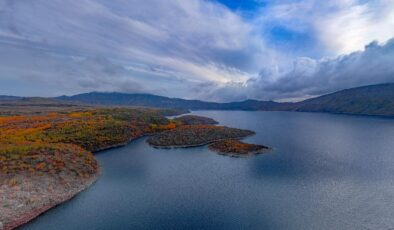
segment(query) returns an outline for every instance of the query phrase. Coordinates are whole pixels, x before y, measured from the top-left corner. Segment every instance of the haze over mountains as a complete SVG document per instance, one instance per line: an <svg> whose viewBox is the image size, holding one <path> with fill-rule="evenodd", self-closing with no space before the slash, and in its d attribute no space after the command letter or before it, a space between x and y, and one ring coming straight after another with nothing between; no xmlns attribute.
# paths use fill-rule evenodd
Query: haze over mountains
<svg viewBox="0 0 394 230"><path fill-rule="evenodd" d="M129 106L139 106L169 108L178 108L196 110L200 110L204 109L209 110L249 110L253 111L257 110L268 111L290 111L323 112L368 115L394 116L394 83L389 83L385 84L373 85L348 89L295 103L282 103L271 101L248 100L236 102L222 103L201 101L199 100L190 100L160 96L148 94L139 94L95 92L79 94L72 96L62 96L51 99L63 102L74 102L98 105ZM18 97L6 96L0 96L0 100L5 101L18 99Z"/></svg>

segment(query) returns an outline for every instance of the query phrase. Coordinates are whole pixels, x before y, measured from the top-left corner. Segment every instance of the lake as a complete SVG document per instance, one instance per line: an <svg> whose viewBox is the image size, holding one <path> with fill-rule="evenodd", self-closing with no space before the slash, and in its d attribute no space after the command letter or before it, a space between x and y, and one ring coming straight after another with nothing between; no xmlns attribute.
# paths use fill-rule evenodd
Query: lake
<svg viewBox="0 0 394 230"><path fill-rule="evenodd" d="M186 149L155 149L147 145L144 138L139 139L124 147L101 152L95 155L100 162L102 173L99 179L94 185L71 200L51 210L25 226L21 229L71 229L75 230L100 229L239 229L394 229L394 119L374 117L310 113L279 112L213 111L197 111L192 113L217 119L221 125L254 130L257 135L246 138L245 142L268 145L273 148L273 152L249 158L233 158L220 155L210 151L206 146Z"/></svg>

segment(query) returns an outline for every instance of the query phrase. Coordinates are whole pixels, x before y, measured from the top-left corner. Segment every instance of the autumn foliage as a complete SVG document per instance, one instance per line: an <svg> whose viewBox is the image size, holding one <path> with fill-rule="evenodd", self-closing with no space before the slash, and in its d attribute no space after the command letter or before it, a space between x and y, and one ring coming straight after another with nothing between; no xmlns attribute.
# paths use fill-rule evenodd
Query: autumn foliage
<svg viewBox="0 0 394 230"><path fill-rule="evenodd" d="M86 176L90 173L94 173L97 169L97 163L90 152L97 151L114 146L124 144L133 139L145 134L153 133L176 128L176 123L170 121L161 115L159 111L151 109L122 109L97 109L86 111L74 111L66 113L49 113L45 115L35 116L18 116L0 117L0 172L5 173L13 173L22 171L36 173L58 173L63 169L67 169L67 172L82 176Z"/></svg>

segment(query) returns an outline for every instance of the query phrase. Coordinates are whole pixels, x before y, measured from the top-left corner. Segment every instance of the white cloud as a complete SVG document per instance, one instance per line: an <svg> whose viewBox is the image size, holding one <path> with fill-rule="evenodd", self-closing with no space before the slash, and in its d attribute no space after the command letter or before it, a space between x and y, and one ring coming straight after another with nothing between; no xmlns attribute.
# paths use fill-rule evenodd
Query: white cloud
<svg viewBox="0 0 394 230"><path fill-rule="evenodd" d="M346 54L358 50L362 50L365 45L374 40L385 42L393 37L394 37L394 1L390 0L381 0L359 3L355 1L348 0L339 5L337 10L327 15L320 20L316 21L315 25L319 33L320 38L329 48L334 50L339 54Z"/></svg>
<svg viewBox="0 0 394 230"><path fill-rule="evenodd" d="M256 21L257 24L263 24L267 27L278 26L283 26L293 31L302 32L313 33L321 44L322 54L338 55L350 53L358 50L362 50L365 45L374 40L385 42L394 36L394 1L390 0L375 0L371 1L351 0L335 0L331 1L309 0L290 2L283 3L279 2L269 5L269 7L263 9Z"/></svg>

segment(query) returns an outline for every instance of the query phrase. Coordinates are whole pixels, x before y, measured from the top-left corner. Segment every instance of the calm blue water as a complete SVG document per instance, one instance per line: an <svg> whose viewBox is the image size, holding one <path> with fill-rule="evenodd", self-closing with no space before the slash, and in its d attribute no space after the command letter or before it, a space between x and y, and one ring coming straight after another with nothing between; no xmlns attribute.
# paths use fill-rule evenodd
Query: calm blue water
<svg viewBox="0 0 394 230"><path fill-rule="evenodd" d="M194 113L211 117L219 121L223 125L254 130L258 135L247 138L247 142L265 144L274 148L273 152L267 154L245 159L225 157L211 152L206 147L166 150L150 148L145 142L145 138L138 140L125 147L102 152L96 155L101 164L102 175L96 184L70 201L48 212L24 227L23 229L82 229L257 229L394 229L394 119L324 114L280 112L204 111Z"/></svg>

